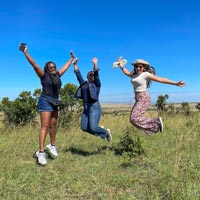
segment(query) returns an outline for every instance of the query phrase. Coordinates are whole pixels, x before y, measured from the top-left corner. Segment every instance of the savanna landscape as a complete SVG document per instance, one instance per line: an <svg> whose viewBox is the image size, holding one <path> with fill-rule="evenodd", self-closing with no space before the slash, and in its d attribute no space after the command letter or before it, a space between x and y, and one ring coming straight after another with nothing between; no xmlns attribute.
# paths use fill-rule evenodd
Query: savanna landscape
<svg viewBox="0 0 200 200"><path fill-rule="evenodd" d="M38 120L34 123L27 123L26 125L13 127L5 126L3 122L3 112L0 116L0 199L4 200L76 200L112 200L130 200L134 199L141 200L195 200L200 199L200 158L199 154L200 146L200 112L192 104L189 112L165 112L159 113L163 117L164 129L163 133L158 133L151 136L147 136L141 131L132 126L129 121L129 116L131 109L131 105L115 104L102 104L102 116L100 124L111 130L113 138L111 143L83 132L80 130L80 116L67 127L58 127L57 143L59 156L53 160L49 158L48 163L45 167L37 165L32 155L38 147L38 136L40 125ZM156 108L152 106L146 114L152 117L157 117L158 112ZM49 142L49 136L46 141Z"/></svg>

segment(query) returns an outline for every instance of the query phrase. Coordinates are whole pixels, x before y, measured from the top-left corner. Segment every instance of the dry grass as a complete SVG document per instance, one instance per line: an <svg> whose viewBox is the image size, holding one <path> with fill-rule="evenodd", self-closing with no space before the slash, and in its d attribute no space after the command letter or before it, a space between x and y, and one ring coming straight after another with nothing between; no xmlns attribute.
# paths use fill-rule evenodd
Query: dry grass
<svg viewBox="0 0 200 200"><path fill-rule="evenodd" d="M65 199L70 200L83 200L90 199L107 200L130 199L155 200L167 200L174 199L193 200L200 199L200 172L199 168L200 164L199 150L200 144L200 113L196 112L188 116L180 115L162 115L165 128L163 134L156 134L149 137L139 130L135 129L129 122L129 113L125 112L117 112L103 115L100 124L111 129L113 137L112 143L108 143L101 139L82 132L79 126L79 122L68 129L59 129L57 137L57 141L59 156L56 160L48 159L48 165L45 167L41 167L35 164L35 159L31 158L33 153L38 147L38 140L39 124L35 127L28 126L12 130L3 128L0 122L0 199L5 200L61 200ZM141 139L145 148L146 156L141 156L132 158L132 165L129 167L122 166L127 156L117 156L114 151L118 146L120 140L129 129L131 136L138 135ZM157 112L149 112L148 115L155 116ZM47 138L47 143L49 142L49 138Z"/></svg>

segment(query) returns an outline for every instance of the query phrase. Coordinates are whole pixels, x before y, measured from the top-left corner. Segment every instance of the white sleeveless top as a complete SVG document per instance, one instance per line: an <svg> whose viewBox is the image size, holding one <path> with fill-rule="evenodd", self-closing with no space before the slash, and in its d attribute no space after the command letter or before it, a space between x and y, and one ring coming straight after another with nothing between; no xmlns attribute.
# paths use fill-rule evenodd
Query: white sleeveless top
<svg viewBox="0 0 200 200"><path fill-rule="evenodd" d="M136 74L131 77L131 82L133 85L134 92L142 92L146 91L147 87L147 81L149 77L152 74L148 72L143 72L140 74Z"/></svg>

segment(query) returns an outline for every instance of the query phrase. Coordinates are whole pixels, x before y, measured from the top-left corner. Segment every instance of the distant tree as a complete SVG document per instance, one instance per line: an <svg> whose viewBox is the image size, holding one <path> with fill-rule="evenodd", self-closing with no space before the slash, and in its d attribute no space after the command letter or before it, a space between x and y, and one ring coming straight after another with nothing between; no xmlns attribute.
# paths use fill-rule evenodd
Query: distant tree
<svg viewBox="0 0 200 200"><path fill-rule="evenodd" d="M200 112L200 103L197 103L196 107L195 105L196 109L198 109Z"/></svg>
<svg viewBox="0 0 200 200"><path fill-rule="evenodd" d="M169 110L172 114L173 113L175 112L175 108L174 104L169 104L168 107L168 112Z"/></svg>
<svg viewBox="0 0 200 200"><path fill-rule="evenodd" d="M186 115L190 114L190 107L188 102L183 102L181 103L182 109L182 113L183 111Z"/></svg>
<svg viewBox="0 0 200 200"><path fill-rule="evenodd" d="M170 97L166 94L164 95L162 95L158 96L158 98L156 104L155 104L158 110L161 111L165 111L166 109L166 104L167 106L166 100Z"/></svg>

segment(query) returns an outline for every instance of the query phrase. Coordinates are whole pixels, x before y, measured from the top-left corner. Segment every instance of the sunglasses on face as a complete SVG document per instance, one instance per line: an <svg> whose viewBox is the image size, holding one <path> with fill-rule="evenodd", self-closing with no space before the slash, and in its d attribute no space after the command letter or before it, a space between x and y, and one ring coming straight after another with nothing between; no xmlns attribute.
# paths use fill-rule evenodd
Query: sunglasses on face
<svg viewBox="0 0 200 200"><path fill-rule="evenodd" d="M49 66L48 68L49 70L56 69L56 66Z"/></svg>
<svg viewBox="0 0 200 200"><path fill-rule="evenodd" d="M142 69L144 66L142 65L136 65L135 68L137 69L138 68Z"/></svg>
<svg viewBox="0 0 200 200"><path fill-rule="evenodd" d="M92 73L91 72L88 76L92 77L93 76L95 75Z"/></svg>

